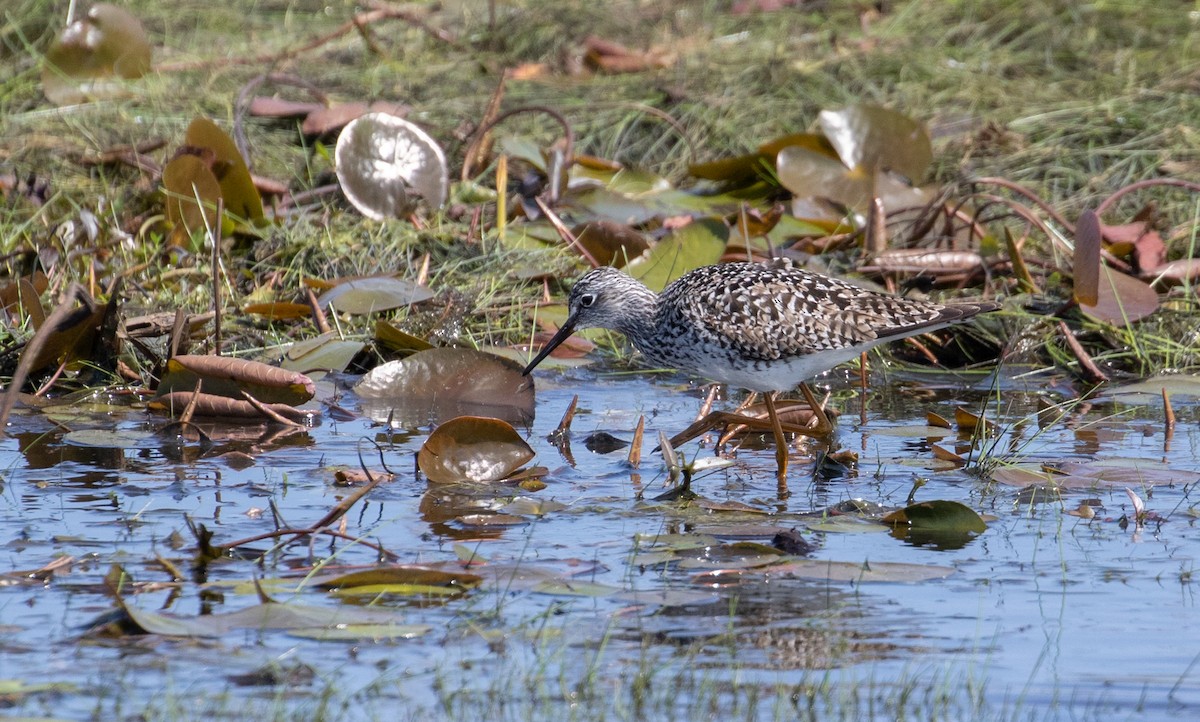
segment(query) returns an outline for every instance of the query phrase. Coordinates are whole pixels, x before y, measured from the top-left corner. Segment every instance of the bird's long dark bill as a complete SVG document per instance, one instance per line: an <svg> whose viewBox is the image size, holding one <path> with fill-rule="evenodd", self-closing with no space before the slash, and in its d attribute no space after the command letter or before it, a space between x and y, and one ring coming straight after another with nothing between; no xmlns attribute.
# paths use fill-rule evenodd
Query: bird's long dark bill
<svg viewBox="0 0 1200 722"><path fill-rule="evenodd" d="M558 346L571 336L574 331L576 323L574 319L568 318L556 334L543 346L541 350L525 368L521 374L527 375Z"/></svg>

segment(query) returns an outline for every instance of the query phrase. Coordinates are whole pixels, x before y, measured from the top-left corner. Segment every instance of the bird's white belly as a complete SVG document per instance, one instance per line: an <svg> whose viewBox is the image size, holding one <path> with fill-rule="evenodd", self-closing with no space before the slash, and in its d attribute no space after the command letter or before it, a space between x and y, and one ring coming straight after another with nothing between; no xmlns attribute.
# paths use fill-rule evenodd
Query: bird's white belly
<svg viewBox="0 0 1200 722"><path fill-rule="evenodd" d="M816 375L855 358L870 346L856 346L850 348L831 350L787 359L737 365L719 364L714 363L703 369L703 375L712 380L733 386L759 392L782 391L790 390Z"/></svg>

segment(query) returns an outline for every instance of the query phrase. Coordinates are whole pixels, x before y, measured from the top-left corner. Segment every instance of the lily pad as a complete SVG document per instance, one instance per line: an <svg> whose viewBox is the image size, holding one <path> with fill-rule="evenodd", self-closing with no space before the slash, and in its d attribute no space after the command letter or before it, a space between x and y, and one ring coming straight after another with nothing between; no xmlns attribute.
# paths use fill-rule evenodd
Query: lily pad
<svg viewBox="0 0 1200 722"><path fill-rule="evenodd" d="M1102 322L1122 326L1139 320L1153 313L1159 306L1158 294L1146 283L1138 279L1105 266L1101 266L1097 302L1091 305L1080 303L1080 309L1087 315Z"/></svg>
<svg viewBox="0 0 1200 722"><path fill-rule="evenodd" d="M932 149L929 135L922 124L896 111L870 104L856 104L837 110L823 110L819 115L819 125L847 168L877 169L894 171L912 180L921 180L932 160Z"/></svg>
<svg viewBox="0 0 1200 722"><path fill-rule="evenodd" d="M503 479L534 458L535 453L510 424L498 419L466 416L453 419L437 427L422 446L417 458L420 469L434 483L450 483L462 481L493 482Z"/></svg>
<svg viewBox="0 0 1200 722"><path fill-rule="evenodd" d="M933 500L913 504L884 516L882 522L896 526L906 525L911 528L927 531L983 533L987 528L981 517L973 510L958 502L946 500Z"/></svg>
<svg viewBox="0 0 1200 722"><path fill-rule="evenodd" d="M515 361L472 349L456 348L435 348L416 353L402 360L386 363L367 373L353 389L363 401L364 412L381 421L390 417L402 424L422 425L466 414L493 416L516 422L528 421L534 416L534 391L532 378L521 374L523 366Z"/></svg>
<svg viewBox="0 0 1200 722"><path fill-rule="evenodd" d="M773 575L784 574L791 576L834 582L894 582L913 583L946 578L956 571L951 567L897 563L869 562L849 562L810 560L797 560L782 563L763 570Z"/></svg>
<svg viewBox="0 0 1200 722"><path fill-rule="evenodd" d="M1180 375L1160 376L1121 386L1106 388L1101 395L1116 402L1134 405L1162 405L1164 390L1172 400L1200 400L1200 376L1192 374L1182 374Z"/></svg>
<svg viewBox="0 0 1200 722"><path fill-rule="evenodd" d="M722 220L709 218L695 221L675 231L660 241L646 253L628 263L625 270L652 290L661 291L667 284L693 269L717 263L722 255L729 237L729 230Z"/></svg>
<svg viewBox="0 0 1200 722"><path fill-rule="evenodd" d="M335 332L329 332L316 337L294 343L285 353L281 363L281 368L308 374L319 371L343 372L350 363L365 347L364 342L341 339Z"/></svg>
<svg viewBox="0 0 1200 722"><path fill-rule="evenodd" d="M440 146L424 131L408 121L387 113L373 111L348 123L339 136L335 153L338 179L347 198L363 215L376 220L404 217L415 210L420 198L433 210L442 207L448 193L448 177L445 156Z"/></svg>
<svg viewBox="0 0 1200 722"><path fill-rule="evenodd" d="M151 48L141 22L126 10L111 4L102 3L92 6L85 17L72 23L62 32L46 54L42 74L43 89L48 99L59 106L118 96L125 92L123 86L112 79L136 79L146 74L151 66Z"/></svg>
<svg viewBox="0 0 1200 722"><path fill-rule="evenodd" d="M317 301L321 307L331 306L337 311L354 315L364 315L412 305L433 298L433 293L427 288L406 280L388 276L353 279L339 284L321 295Z"/></svg>

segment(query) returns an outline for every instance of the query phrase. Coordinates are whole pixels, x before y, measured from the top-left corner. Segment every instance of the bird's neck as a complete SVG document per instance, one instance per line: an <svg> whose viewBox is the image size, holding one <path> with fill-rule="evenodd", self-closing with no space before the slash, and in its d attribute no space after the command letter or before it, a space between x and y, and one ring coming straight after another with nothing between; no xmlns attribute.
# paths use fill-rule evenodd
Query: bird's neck
<svg viewBox="0 0 1200 722"><path fill-rule="evenodd" d="M616 329L625 335L632 342L634 346L644 353L647 345L653 345L652 340L655 334L655 316L658 298L655 293L639 283L627 289L628 295L623 301L623 312L616 325Z"/></svg>

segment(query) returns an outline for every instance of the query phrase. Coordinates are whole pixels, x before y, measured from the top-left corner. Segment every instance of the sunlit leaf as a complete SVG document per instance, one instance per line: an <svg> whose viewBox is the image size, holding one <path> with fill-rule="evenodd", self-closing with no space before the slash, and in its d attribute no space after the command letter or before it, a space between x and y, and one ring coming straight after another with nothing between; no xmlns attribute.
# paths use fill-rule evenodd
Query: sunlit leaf
<svg viewBox="0 0 1200 722"><path fill-rule="evenodd" d="M219 184L225 211L235 217L252 223L261 222L264 217L262 201L245 162L231 137L208 118L196 117L187 128L185 139L186 146L210 149L215 157L210 169Z"/></svg>
<svg viewBox="0 0 1200 722"><path fill-rule="evenodd" d="M319 336L294 343L285 353L280 365L283 369L301 372L306 374L319 371L329 371L340 372L345 370L350 363L366 346L364 342L341 339L335 332L328 332Z"/></svg>
<svg viewBox="0 0 1200 722"><path fill-rule="evenodd" d="M824 110L819 113L819 126L837 152L846 168L862 168L872 171L877 169L894 171L914 181L920 181L932 161L932 150L929 135L922 124L900 113L878 106L866 104L856 104L837 110Z"/></svg>
<svg viewBox="0 0 1200 722"><path fill-rule="evenodd" d="M1102 237L1100 220L1094 210L1086 209L1080 216L1076 225L1074 257L1072 268L1073 274L1073 291L1076 302L1083 306L1096 306L1099 301L1099 289L1101 266Z"/></svg>
<svg viewBox="0 0 1200 722"><path fill-rule="evenodd" d="M408 121L386 113L369 113L350 122L340 134L335 151L338 178L345 196L358 210L368 217L377 220L404 217L416 209L418 199L423 199L430 208L440 208L448 192L447 164L442 149L427 133Z"/></svg>
<svg viewBox="0 0 1200 722"><path fill-rule="evenodd" d="M393 354L404 353L409 354L433 348L434 346L424 339L406 333L384 319L378 319L375 326L375 342L377 346Z"/></svg>
<svg viewBox="0 0 1200 722"><path fill-rule="evenodd" d="M515 361L480 351L462 348L434 348L377 367L366 374L353 389L364 401L364 411L375 418L392 416L422 424L468 413L532 419L534 410L533 378L521 374L523 366Z"/></svg>
<svg viewBox="0 0 1200 722"><path fill-rule="evenodd" d="M501 480L535 457L535 453L510 425L498 419L468 416L452 419L437 427L422 446L418 454L418 466L432 482L449 483L461 481L492 482Z"/></svg>
<svg viewBox="0 0 1200 722"><path fill-rule="evenodd" d="M337 311L354 315L365 315L407 306L432 299L433 294L428 288L406 280L389 276L380 276L355 279L343 282L322 294L317 301L321 307L331 306Z"/></svg>
<svg viewBox="0 0 1200 722"><path fill-rule="evenodd" d="M84 18L75 21L62 32L46 54L42 74L43 89L48 99L58 106L117 96L123 92L122 86L110 78L133 79L142 77L151 67L151 48L140 21L126 10L111 4L102 3L93 6Z"/></svg>
<svg viewBox="0 0 1200 722"><path fill-rule="evenodd" d="M694 221L663 238L646 253L628 263L625 270L632 276L646 284L651 290L660 291L669 283L690 270L715 263L720 259L729 236L729 230L722 220L709 218Z"/></svg>

